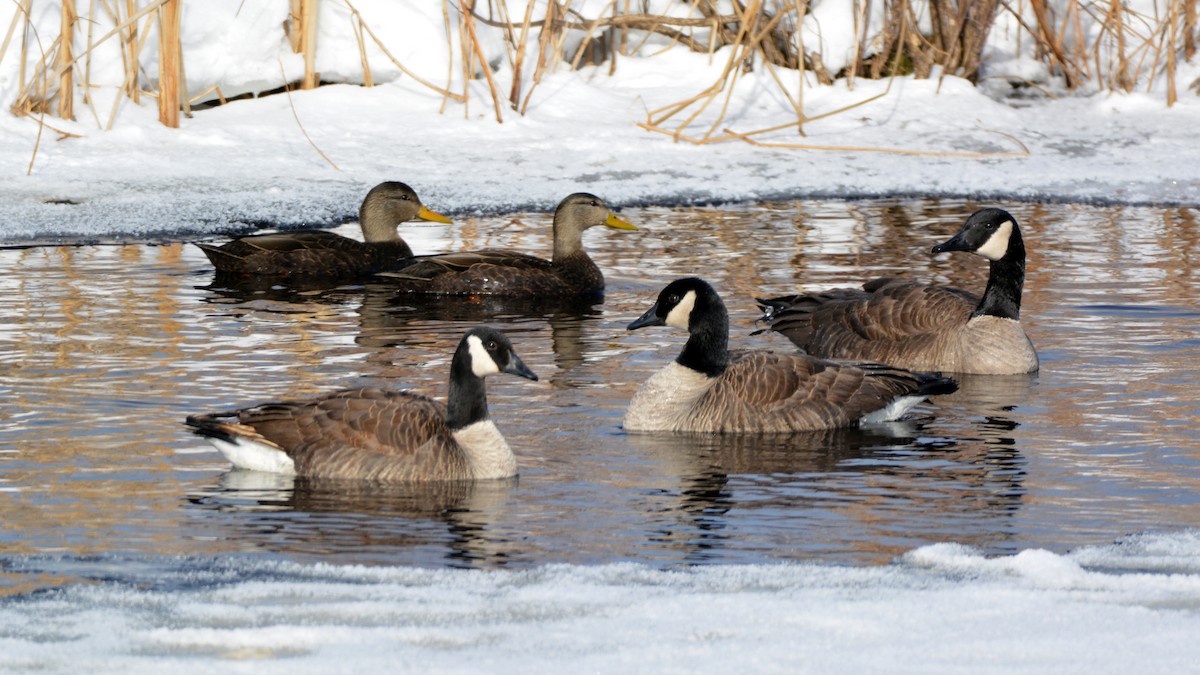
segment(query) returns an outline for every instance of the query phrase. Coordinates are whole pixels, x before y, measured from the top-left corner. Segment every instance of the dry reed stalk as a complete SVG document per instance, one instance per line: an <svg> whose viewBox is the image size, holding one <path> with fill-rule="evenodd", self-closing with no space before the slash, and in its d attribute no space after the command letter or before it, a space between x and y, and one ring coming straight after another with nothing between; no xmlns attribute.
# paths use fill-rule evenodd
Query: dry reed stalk
<svg viewBox="0 0 1200 675"><path fill-rule="evenodd" d="M1046 0L1031 0L1031 6L1037 19L1038 32L1035 36L1052 56L1053 61L1058 64L1059 69L1062 73L1068 88L1074 88L1077 83L1075 76L1071 71L1070 64L1064 53L1060 42L1051 32L1052 21L1050 20ZM1113 0L1114 5L1121 0Z"/></svg>
<svg viewBox="0 0 1200 675"><path fill-rule="evenodd" d="M18 25L23 25L26 20L23 15L22 11L18 7L18 11L14 12L12 20L3 40L0 44L0 64L2 64L4 56L7 52L13 36Z"/></svg>
<svg viewBox="0 0 1200 675"><path fill-rule="evenodd" d="M129 25L125 40L125 49L128 53L126 80L124 86L127 93L135 104L139 103L138 73L139 69L138 28L136 21ZM134 15L135 0L126 0L126 11L129 16Z"/></svg>
<svg viewBox="0 0 1200 675"><path fill-rule="evenodd" d="M697 140L681 135L682 140L699 144L705 144L740 139L747 137L778 131L794 127L802 123L811 123L829 117L841 114L887 96L890 92L891 82L890 80L885 91L862 100L831 111L810 117L806 117L803 121L791 122L750 132L732 133L724 137ZM639 126L650 131L671 135L677 133L646 123L638 123Z"/></svg>
<svg viewBox="0 0 1200 675"><path fill-rule="evenodd" d="M181 83L180 75L181 63L181 47L180 43L182 0L169 0L159 9L159 74L158 103L160 123L171 128L178 128L179 124L180 98L179 94Z"/></svg>
<svg viewBox="0 0 1200 675"><path fill-rule="evenodd" d="M443 0L442 6L443 14L444 30L447 38L446 42L448 55L447 64L447 84L445 89L447 93L452 85L454 68L453 49L453 41L451 38L451 30L449 12L448 0ZM444 114L449 100L449 96L444 94L438 114Z"/></svg>
<svg viewBox="0 0 1200 675"><path fill-rule="evenodd" d="M473 50L479 59L479 64L487 82L492 96L497 123L503 123L500 101L500 95L491 74L491 68L483 52L474 27L474 20L470 13L465 13L467 30ZM474 0L466 0L469 4L473 7Z"/></svg>
<svg viewBox="0 0 1200 675"><path fill-rule="evenodd" d="M1197 32L1197 9L1198 3L1193 1L1184 1L1184 8L1183 43L1184 58L1190 62L1197 52L1196 40Z"/></svg>
<svg viewBox="0 0 1200 675"><path fill-rule="evenodd" d="M700 93L690 99L652 111L648 115L648 124L653 127L659 127L668 119L682 112L696 103L701 103L676 129L677 133L676 140L684 138L683 130L692 124L698 116L705 111L722 91L727 91L726 104L732 94L737 77L736 73L741 70L736 66L752 56L754 47L745 40L750 28L748 19L757 17L760 5L759 0L751 0L749 7L741 8L735 4L735 10L739 11L739 29L731 44L735 45L721 74L714 83ZM724 118L724 110L705 135L706 141ZM666 112L658 119L654 121L654 115Z"/></svg>
<svg viewBox="0 0 1200 675"><path fill-rule="evenodd" d="M32 0L21 0L17 11L25 17L25 26L22 32L22 38L19 67L19 90L23 92L26 87L28 36L31 29L31 22L30 13ZM40 46L40 37L38 40Z"/></svg>
<svg viewBox="0 0 1200 675"><path fill-rule="evenodd" d="M510 94L510 104L513 110L518 110L520 98L521 79L525 56L527 49L529 32L531 28L532 14L534 7L534 0L528 0L521 27L520 38L515 45L516 54L514 59L512 87Z"/></svg>
<svg viewBox="0 0 1200 675"><path fill-rule="evenodd" d="M221 105L224 105L228 103L219 86L214 84L194 96L192 96L188 99L188 103L190 104L200 100L210 93L215 92Z"/></svg>
<svg viewBox="0 0 1200 675"><path fill-rule="evenodd" d="M302 45L304 61L304 73L302 88L306 90L315 88L319 83L319 76L315 68L315 58L317 46L317 34L319 10L319 0L301 0L300 12L303 35Z"/></svg>
<svg viewBox="0 0 1200 675"><path fill-rule="evenodd" d="M557 0L550 0L547 4L546 13L543 18L538 40L538 56L531 84L522 104L520 114L524 115L534 92L548 66L547 61L547 54L555 40L554 33L561 30L559 14L562 10L559 7Z"/></svg>
<svg viewBox="0 0 1200 675"><path fill-rule="evenodd" d="M466 14L460 11L458 30L461 62L464 99L463 104L464 119L469 119L469 98L470 88L469 84L472 78L472 67L474 55L469 46L469 39L466 29Z"/></svg>
<svg viewBox="0 0 1200 675"><path fill-rule="evenodd" d="M363 87L374 87L373 77L368 60L365 43L365 39L361 17L354 13L351 19L351 23L359 53L360 61L363 74Z"/></svg>
<svg viewBox="0 0 1200 675"><path fill-rule="evenodd" d="M389 60L403 73L425 86L446 97L462 101L462 97L429 82L409 70L397 59L390 52L362 17L356 8L347 0L343 0L365 34L370 37ZM364 50L363 55L364 69L366 66L366 58Z"/></svg>
<svg viewBox="0 0 1200 675"><path fill-rule="evenodd" d="M870 0L853 0L853 44L851 48L851 59L848 72L846 77L848 89L853 90L854 84L862 54L862 44L865 39L865 34L868 27L867 15L869 10ZM931 6L936 6L937 2L931 2Z"/></svg>
<svg viewBox="0 0 1200 675"><path fill-rule="evenodd" d="M737 134L727 129L725 131L731 136L757 147L796 149L842 152L865 152L919 156L955 157L968 158L993 158L1026 157L1030 155L1028 148L1022 143L1010 135L997 132L1015 141L1021 146L1022 150L1014 152L965 152L921 150L867 146L837 146L806 144L766 142L754 140L743 134Z"/></svg>
<svg viewBox="0 0 1200 675"><path fill-rule="evenodd" d="M287 23L286 34L293 53L301 53L303 46L304 37L301 6L302 0L290 0L290 4L289 15Z"/></svg>
<svg viewBox="0 0 1200 675"><path fill-rule="evenodd" d="M120 23L95 41L93 49L106 41L143 17L153 14L161 7L169 2L174 2L178 0L151 0L151 2L132 15L126 18ZM69 63L56 65L50 78L58 78L66 70L74 66L75 62L91 51L89 51L74 56ZM39 67L39 73L48 69L43 52L43 59ZM143 30L142 44L144 44L148 30ZM22 96L27 95L28 86L24 86L22 90ZM157 17L150 16L147 20L147 25Z"/></svg>
<svg viewBox="0 0 1200 675"><path fill-rule="evenodd" d="M283 84L283 88L288 100L290 109L300 131L312 148L331 166L336 170L340 171L340 169L316 144L310 137L302 123L295 108L294 101L291 95L291 87L288 82L286 74L281 59L278 64Z"/></svg>
<svg viewBox="0 0 1200 675"><path fill-rule="evenodd" d="M1069 12L1072 18L1072 25L1075 35L1075 44L1078 45L1079 55L1077 61L1080 67L1079 71L1085 80L1091 80L1092 74L1088 62L1086 51L1084 47L1086 43L1079 4L1077 0L1073 0L1069 6Z"/></svg>
<svg viewBox="0 0 1200 675"><path fill-rule="evenodd" d="M58 74L58 116L63 119L74 119L73 105L74 93L74 75L72 52L74 37L74 25L77 19L74 0L62 0L59 48L57 54Z"/></svg>
<svg viewBox="0 0 1200 675"><path fill-rule="evenodd" d="M797 64L797 90L796 107L799 117L796 125L799 135L806 136L803 126L805 121L803 112L805 84L805 66L803 34L800 28L808 8L808 0L799 0L793 5L797 15L796 26L793 35L796 42Z"/></svg>
<svg viewBox="0 0 1200 675"><path fill-rule="evenodd" d="M1168 21L1169 26L1166 37L1167 56L1166 60L1167 94L1167 106L1172 107L1177 101L1175 64L1176 58L1175 36L1178 28L1178 3L1172 2L1168 10L1169 14Z"/></svg>
<svg viewBox="0 0 1200 675"><path fill-rule="evenodd" d="M93 28L95 24L94 18L96 13L96 9L95 0L90 0L89 5L89 12L88 17L94 19L87 22L87 44L84 74L83 102L91 107L91 99L90 92L91 82L90 78L91 70L91 55L93 47ZM95 115L94 107L92 109L93 115Z"/></svg>
<svg viewBox="0 0 1200 675"><path fill-rule="evenodd" d="M41 66L45 67L48 53L42 48L40 36L32 24L30 15L31 3L27 0L18 4L18 13L24 16L25 22L25 28L22 38L22 47L21 74L24 80L25 61L24 56L28 33L32 33L41 55ZM26 175L31 175L33 167L40 144L43 128L45 127L45 108L43 105L38 112L38 128L35 138L35 142L27 168ZM13 106L13 114L26 115L32 112L31 108L18 113L16 108L21 105L30 105L28 96L24 92ZM41 101L45 101L47 93L46 86L46 78L42 77L40 84ZM22 90L26 82L22 81Z"/></svg>

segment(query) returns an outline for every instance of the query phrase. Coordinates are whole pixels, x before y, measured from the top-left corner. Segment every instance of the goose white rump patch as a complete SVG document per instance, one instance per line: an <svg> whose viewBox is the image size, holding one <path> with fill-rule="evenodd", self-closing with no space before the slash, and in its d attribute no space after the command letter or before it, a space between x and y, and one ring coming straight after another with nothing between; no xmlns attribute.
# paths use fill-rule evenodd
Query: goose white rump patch
<svg viewBox="0 0 1200 675"><path fill-rule="evenodd" d="M890 402L885 407L863 416L859 421L860 425L894 421L905 414L914 407L926 399L925 396L910 395L897 397Z"/></svg>
<svg viewBox="0 0 1200 675"><path fill-rule="evenodd" d="M232 442L211 437L205 439L222 453L236 468L257 471L291 475L296 475L295 462L279 448L239 437Z"/></svg>

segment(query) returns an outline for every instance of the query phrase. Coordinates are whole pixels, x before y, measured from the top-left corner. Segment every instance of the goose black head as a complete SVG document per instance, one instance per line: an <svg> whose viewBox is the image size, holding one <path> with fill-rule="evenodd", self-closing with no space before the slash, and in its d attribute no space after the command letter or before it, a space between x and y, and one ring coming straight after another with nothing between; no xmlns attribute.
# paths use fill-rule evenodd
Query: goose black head
<svg viewBox="0 0 1200 675"><path fill-rule="evenodd" d="M471 329L463 337L456 353L455 360L464 359L474 375L481 378L498 373L508 373L534 381L538 381L538 376L528 368L516 353L509 339L499 331L493 328L484 326Z"/></svg>
<svg viewBox="0 0 1200 675"><path fill-rule="evenodd" d="M932 253L955 251L973 252L992 261L999 260L1007 255L1012 245L1020 242L1019 229L1013 216L1006 211L998 208L988 208L976 212L968 218L959 232L949 240L932 248Z"/></svg>
<svg viewBox="0 0 1200 675"><path fill-rule="evenodd" d="M691 277L673 281L661 291L655 303L640 317L627 326L627 331L649 326L669 326L691 331L694 323L693 316L698 306L702 311L708 311L716 305L723 307L714 289L706 282L699 278Z"/></svg>

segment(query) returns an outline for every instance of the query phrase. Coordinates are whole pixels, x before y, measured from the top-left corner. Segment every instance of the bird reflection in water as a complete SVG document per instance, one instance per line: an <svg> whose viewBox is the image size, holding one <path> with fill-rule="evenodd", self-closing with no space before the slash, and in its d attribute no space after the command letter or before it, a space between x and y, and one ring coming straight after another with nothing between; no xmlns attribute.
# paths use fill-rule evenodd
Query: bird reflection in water
<svg viewBox="0 0 1200 675"><path fill-rule="evenodd" d="M510 538L493 533L493 523L503 520L507 503L516 486L517 479L480 481L438 481L382 484L363 481L317 480L235 469L222 475L217 485L189 496L189 502L205 511L204 520L208 529L216 528L216 536L244 541L253 548L299 556L323 557L333 553L346 564L404 564L490 568L503 566L515 555Z"/></svg>

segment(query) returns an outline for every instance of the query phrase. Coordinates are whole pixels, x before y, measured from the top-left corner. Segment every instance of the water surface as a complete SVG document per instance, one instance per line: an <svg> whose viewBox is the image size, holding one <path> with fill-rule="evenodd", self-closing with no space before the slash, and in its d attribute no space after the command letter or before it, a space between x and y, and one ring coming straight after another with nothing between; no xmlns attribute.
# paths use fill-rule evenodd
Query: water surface
<svg viewBox="0 0 1200 675"><path fill-rule="evenodd" d="M802 560L872 566L928 543L956 541L995 555L1039 547L1061 552L1138 533L1200 527L1200 460L1195 383L1200 377L1194 211L1008 204L1022 225L1030 255L1022 317L1043 361L1036 376L963 378L960 392L919 407L911 419L886 427L777 438L630 435L619 427L624 407L641 382L675 356L686 338L667 328L625 331L671 278L700 274L718 287L731 311L732 347L792 348L776 334L753 336L756 296L850 285L886 273L982 290L987 262L971 255L929 255L979 204L951 201L798 202L699 209L628 209L622 213L640 232L591 231L585 241L610 282L603 304L543 308L457 299L421 303L397 297L381 284L327 290L235 289L213 286L211 269L198 248L185 244L0 249L0 511L0 555L40 563L0 575L11 592L87 576L73 561L99 556L245 555L287 561L519 569L555 562L593 564L635 560L656 567ZM311 484L230 469L226 460L181 425L185 415L369 384L409 388L443 398L450 355L465 327L482 321L502 326L540 382L500 377L488 380L492 415L519 456L518 480L425 487ZM549 215L518 214L405 228L418 252L501 246L549 255Z"/></svg>

